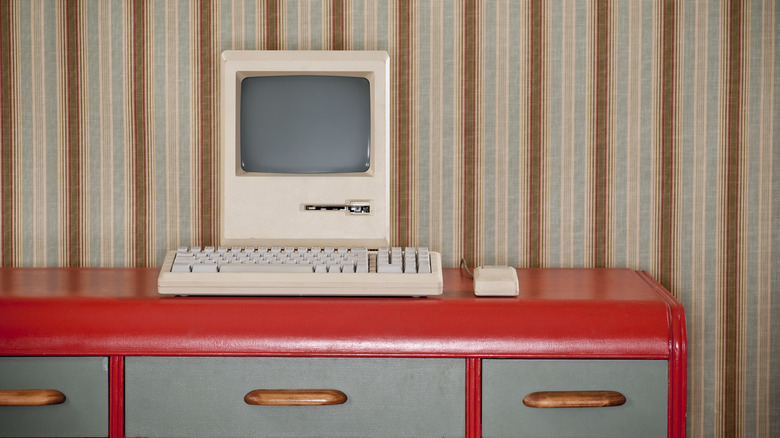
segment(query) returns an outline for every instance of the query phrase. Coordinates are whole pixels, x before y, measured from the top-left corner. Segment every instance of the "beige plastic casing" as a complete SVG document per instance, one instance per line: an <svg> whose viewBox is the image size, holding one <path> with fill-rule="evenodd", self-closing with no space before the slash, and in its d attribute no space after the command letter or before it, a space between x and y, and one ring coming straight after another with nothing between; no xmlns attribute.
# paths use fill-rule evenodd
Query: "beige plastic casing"
<svg viewBox="0 0 780 438"><path fill-rule="evenodd" d="M222 140L220 145L221 167L220 244L227 246L295 245L300 246L343 246L376 248L389 245L389 207L389 55L383 51L224 51L222 55ZM371 128L371 146L369 170L365 173L305 175L247 173L241 169L239 155L240 86L243 79L252 76L313 75L364 77L370 82ZM357 202L370 202L371 214L353 214L342 211L306 211L304 205L341 205Z"/></svg>
<svg viewBox="0 0 780 438"><path fill-rule="evenodd" d="M515 296L519 294L519 283L516 270L514 268L506 266L484 266L482 267L477 267L474 272L474 293L478 296Z"/></svg>

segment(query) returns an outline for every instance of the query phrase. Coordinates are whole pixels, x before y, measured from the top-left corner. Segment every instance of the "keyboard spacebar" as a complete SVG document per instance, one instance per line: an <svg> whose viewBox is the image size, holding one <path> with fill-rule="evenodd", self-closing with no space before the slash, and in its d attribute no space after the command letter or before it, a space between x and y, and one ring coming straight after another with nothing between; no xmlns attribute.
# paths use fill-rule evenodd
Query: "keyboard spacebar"
<svg viewBox="0 0 780 438"><path fill-rule="evenodd" d="M222 264L219 271L225 273L238 272L274 273L313 273L313 266L309 264L251 264L230 263L226 264Z"/></svg>

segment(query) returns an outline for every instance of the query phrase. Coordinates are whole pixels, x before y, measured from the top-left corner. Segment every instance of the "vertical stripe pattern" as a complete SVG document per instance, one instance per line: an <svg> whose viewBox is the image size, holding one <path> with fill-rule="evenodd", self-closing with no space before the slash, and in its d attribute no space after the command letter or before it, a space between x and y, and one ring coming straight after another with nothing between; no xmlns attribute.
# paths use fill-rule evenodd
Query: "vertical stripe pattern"
<svg viewBox="0 0 780 438"><path fill-rule="evenodd" d="M462 122L463 134L462 138L463 202L460 214L462 214L462 226L463 258L472 266L481 259L481 249L478 244L478 234L481 229L480 218L482 212L478 205L480 201L479 152L481 137L480 128L481 117L479 104L480 68L480 53L481 12L478 1L468 0L463 3L462 64L463 71L462 96L463 101L462 112Z"/></svg>
<svg viewBox="0 0 780 438"><path fill-rule="evenodd" d="M611 13L611 2L607 0L599 0L592 5L592 50L594 54L592 59L591 88L590 97L592 101L591 140L591 166L592 176L591 189L592 265L598 267L606 267L607 253L607 218L610 206L608 189L610 164L608 160L611 143L610 133L611 101L610 91L613 74L610 63L611 57L610 53L612 32Z"/></svg>
<svg viewBox="0 0 780 438"><path fill-rule="evenodd" d="M722 202L720 224L724 234L721 264L721 277L723 292L724 333L723 348L724 361L723 379L726 383L723 388L721 401L724 414L722 429L725 435L735 435L739 424L743 419L740 410L739 378L740 360L738 349L740 342L740 334L738 328L740 324L741 302L739 294L740 284L740 225L741 218L740 191L741 179L740 175L743 143L742 121L743 91L744 84L743 71L743 2L730 2L724 6L722 19L726 24L725 40L723 50L724 57L723 70L723 131L721 151L721 189L720 197Z"/></svg>
<svg viewBox="0 0 780 438"><path fill-rule="evenodd" d="M411 240L410 194L412 185L411 174L411 154L413 146L412 131L414 127L412 90L415 84L414 75L412 39L413 20L415 20L414 5L410 2L398 2L393 5L394 10L394 44L396 51L392 59L392 77L391 92L394 97L391 107L391 116L394 124L391 128L391 174L395 176L394 181L395 188L391 204L394 210L399 213L396 218L392 240L401 241L407 241Z"/></svg>
<svg viewBox="0 0 780 438"><path fill-rule="evenodd" d="M135 244L131 246L133 263L142 266L149 264L146 252L149 242L149 232L147 218L150 213L147 202L147 169L151 163L147 160L149 144L147 120L147 99L151 98L147 86L147 17L148 13L147 7L152 5L142 1L136 1L129 4L132 21L129 35L132 72L130 77L131 85L128 90L131 94L130 99L131 103L129 117L132 121L130 142L129 159L132 178L127 186L133 189L128 210L132 212L132 237Z"/></svg>
<svg viewBox="0 0 780 438"><path fill-rule="evenodd" d="M9 2L2 2L0 7L0 102L2 113L0 120L0 164L2 168L0 195L0 219L2 252L0 252L0 260L3 266L10 266L14 264L15 254L14 230L16 229L14 209L14 198L13 194L14 182L13 177L16 172L16 167L14 161L14 152L18 147L13 143L16 136L13 124L14 120L19 117L15 112L14 98L19 98L14 91L14 71L19 68L15 65L14 58L20 49L13 44L18 39L19 28L13 24L18 17L15 3Z"/></svg>
<svg viewBox="0 0 780 438"><path fill-rule="evenodd" d="M197 5L197 15L198 23L196 34L198 38L197 52L198 96L199 127L196 139L199 145L199 161L198 183L197 189L200 197L198 215L201 220L197 241L202 242L206 245L216 245L216 234L218 215L216 209L218 204L215 200L217 189L216 180L217 154L218 114L216 109L218 78L217 61L219 54L215 42L215 36L219 34L214 3L208 0L200 0Z"/></svg>
<svg viewBox="0 0 780 438"><path fill-rule="evenodd" d="M771 0L693 2L605 0L587 2L506 0L379 2L368 0L101 1L11 0L0 2L0 257L3 266L158 266L165 252L183 243L218 244L219 52L228 49L385 50L391 55L391 240L394 245L422 245L441 252L444 266L506 264L521 267L626 267L646 270L681 299L687 311L689 344L688 436L772 436L780 433L780 311L778 168L780 113L778 4Z"/></svg>
<svg viewBox="0 0 780 438"><path fill-rule="evenodd" d="M675 153L677 134L677 119L676 115L677 105L676 68L678 43L676 22L678 18L676 9L677 3L673 1L664 1L657 4L659 21L657 66L658 70L656 99L658 106L655 111L657 115L657 132L656 137L658 156L656 167L659 194L656 221L658 229L656 241L658 242L657 259L657 268L659 279L663 284L671 285L671 278L675 240L675 234L673 228L675 221L674 191L675 175L677 168Z"/></svg>
<svg viewBox="0 0 780 438"><path fill-rule="evenodd" d="M62 41L63 45L63 55L65 67L62 71L63 77L63 99L66 103L63 117L65 125L64 139L66 152L64 160L66 192L64 205L67 209L67 220L63 222L63 233L67 235L66 244L68 251L66 257L68 266L78 266L82 255L80 219L84 216L82 209L82 150L84 143L81 135L84 130L82 125L81 56L80 26L81 16L78 1L63 3L64 8L61 19L65 37Z"/></svg>
<svg viewBox="0 0 780 438"><path fill-rule="evenodd" d="M528 119L527 168L527 203L525 207L528 216L527 229L527 258L525 266L534 267L541 267L542 235L542 215L544 210L543 195L543 159L545 147L545 102L546 98L545 55L546 42L544 37L547 26L545 18L545 4L541 2L530 2L529 15L529 36L528 95L527 109Z"/></svg>

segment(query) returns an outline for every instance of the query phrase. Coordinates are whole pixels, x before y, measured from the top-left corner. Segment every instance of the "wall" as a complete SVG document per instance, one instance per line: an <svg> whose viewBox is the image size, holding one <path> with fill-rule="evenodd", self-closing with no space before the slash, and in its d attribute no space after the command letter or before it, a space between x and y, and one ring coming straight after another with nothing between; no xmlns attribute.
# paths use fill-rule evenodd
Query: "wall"
<svg viewBox="0 0 780 438"><path fill-rule="evenodd" d="M780 8L777 2L521 1L374 2L357 0L217 3L180 1L114 1L5 1L0 3L2 197L0 254L3 266L158 266L165 251L180 244L217 242L218 53L225 49L385 49L392 57L393 243L427 246L442 252L448 267L464 256L470 264L499 263L517 266L625 266L649 271L682 301L687 311L689 344L688 429L690 437L780 435L780 329L780 283L777 270L780 173L778 169Z"/></svg>

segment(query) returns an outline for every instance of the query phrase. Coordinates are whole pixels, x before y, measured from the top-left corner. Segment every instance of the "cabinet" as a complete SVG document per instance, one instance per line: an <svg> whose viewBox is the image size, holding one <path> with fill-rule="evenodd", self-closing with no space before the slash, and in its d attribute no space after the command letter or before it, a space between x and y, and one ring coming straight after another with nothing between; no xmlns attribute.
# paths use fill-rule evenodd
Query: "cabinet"
<svg viewBox="0 0 780 438"><path fill-rule="evenodd" d="M623 269L518 269L519 297L474 297L471 279L459 270L445 269L443 296L423 298L227 297L159 297L156 293L157 269L4 269L0 270L0 377L5 388L27 385L24 380L63 372L76 388L64 391L72 408L88 399L92 425L82 425L77 414L21 421L16 407L0 407L0 435L53 436L106 436L445 436L449 437L554 436L685 436L686 347L684 310L675 299L646 273ZM551 392L568 394L572 391L611 391L625 398L619 406L600 408L542 408L525 406L526 395ZM256 405L257 398L244 399L251 392L265 402L268 393L253 390L310 390L334 403L322 406ZM7 364L25 372L4 373ZM91 395L75 397L81 389L88 389ZM51 386L55 383L35 382L33 386ZM85 378L74 377L83 368ZM46 364L44 369L25 365Z"/></svg>

